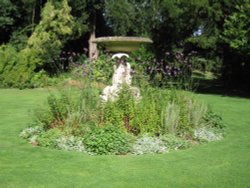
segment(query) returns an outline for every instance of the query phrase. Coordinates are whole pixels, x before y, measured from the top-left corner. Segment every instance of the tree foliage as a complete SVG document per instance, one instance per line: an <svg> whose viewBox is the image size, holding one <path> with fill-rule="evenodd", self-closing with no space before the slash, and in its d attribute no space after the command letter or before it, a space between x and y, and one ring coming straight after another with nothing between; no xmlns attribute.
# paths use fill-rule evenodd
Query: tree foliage
<svg viewBox="0 0 250 188"><path fill-rule="evenodd" d="M82 53L82 48L87 47L90 36L110 36L114 35L135 36L146 36L152 38L154 42L151 49L157 59L162 59L166 58L166 53L174 54L177 51L181 51L185 54L195 51L198 53L199 59L203 59L206 64L212 64L205 67L210 67L219 62L223 62L224 71L223 73L240 75L239 72L249 70L249 66L245 66L249 60L249 16L250 4L249 0L202 0L198 1L194 0L189 1L185 0L90 0L42 0L38 1L34 0L18 0L14 1L4 0L0 2L0 43L9 43L1 48L2 52L13 47L18 54L16 59L8 62L16 62L12 67L10 63L9 69L1 72L6 76L1 75L3 80L10 72L14 77L18 77L19 73L15 74L19 69L24 71L24 74L20 73L21 78L16 78L11 82L16 82L20 79L25 83L31 81L33 76L40 72L39 75L44 75L44 71L48 73L54 72L54 65L51 61L60 55L62 50L66 48L71 51L77 50ZM4 57L1 61L6 63ZM248 75L247 71L244 75Z"/></svg>
<svg viewBox="0 0 250 188"><path fill-rule="evenodd" d="M35 75L39 74L44 77L45 75L42 74L44 69L48 69L52 67L51 63L52 59L59 55L64 43L70 38L73 33L75 28L75 24L74 19L70 13L71 9L68 4L66 0L60 1L49 1L46 3L41 15L41 20L28 40L26 47L17 54L17 58L13 59L14 62L11 67L5 68L2 78L3 85L13 86L16 87L20 85L33 86L32 80ZM9 75L11 76L6 76L6 74Z"/></svg>
<svg viewBox="0 0 250 188"><path fill-rule="evenodd" d="M249 0L245 0L243 5L236 5L236 11L227 18L224 25L223 39L224 39L226 43L228 43L230 47L238 52L243 53L250 55L250 19L249 21L250 15L250 2Z"/></svg>
<svg viewBox="0 0 250 188"><path fill-rule="evenodd" d="M0 41L6 41L5 37L7 37L9 36L5 34L8 33L12 30L12 28L16 22L16 18L19 16L17 8L10 0L4 0L0 1Z"/></svg>

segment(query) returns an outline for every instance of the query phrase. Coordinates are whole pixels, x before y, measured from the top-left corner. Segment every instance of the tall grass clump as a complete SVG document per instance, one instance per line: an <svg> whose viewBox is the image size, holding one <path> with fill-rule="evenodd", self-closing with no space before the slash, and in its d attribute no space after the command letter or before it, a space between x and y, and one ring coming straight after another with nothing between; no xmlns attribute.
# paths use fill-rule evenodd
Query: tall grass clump
<svg viewBox="0 0 250 188"><path fill-rule="evenodd" d="M196 100L188 94L186 93L179 92L173 100L171 101L166 105L166 109L162 111L162 125L166 133L170 133L178 135L185 135L192 134L192 130L197 127L201 126L205 124L205 120L204 118L207 113L207 109L208 110L206 105Z"/></svg>
<svg viewBox="0 0 250 188"><path fill-rule="evenodd" d="M47 98L47 107L39 108L34 111L35 115L35 121L42 126L46 130L50 129L57 128L63 131L70 131L74 135L82 134L84 131L88 131L92 125L96 123L94 122L97 118L95 115L95 110L98 103L98 97L99 99L98 91L91 88L83 88L80 92L76 90L68 91L62 91L58 94L50 94Z"/></svg>

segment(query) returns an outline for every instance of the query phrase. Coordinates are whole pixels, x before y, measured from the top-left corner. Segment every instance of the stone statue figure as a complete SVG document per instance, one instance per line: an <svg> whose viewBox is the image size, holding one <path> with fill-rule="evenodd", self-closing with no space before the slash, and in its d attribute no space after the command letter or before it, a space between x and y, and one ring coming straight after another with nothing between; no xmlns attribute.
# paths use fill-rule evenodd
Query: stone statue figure
<svg viewBox="0 0 250 188"><path fill-rule="evenodd" d="M109 100L114 101L118 96L120 90L124 84L128 85L131 90L132 93L136 100L139 100L140 98L140 92L138 88L134 87L131 86L132 80L132 75L134 71L132 69L130 63L129 63L125 60L129 57L127 54L123 53L118 53L112 56L113 59L117 59L117 63L114 66L114 73L112 79L112 85L110 86L105 87L102 93L101 98L103 101L107 101Z"/></svg>

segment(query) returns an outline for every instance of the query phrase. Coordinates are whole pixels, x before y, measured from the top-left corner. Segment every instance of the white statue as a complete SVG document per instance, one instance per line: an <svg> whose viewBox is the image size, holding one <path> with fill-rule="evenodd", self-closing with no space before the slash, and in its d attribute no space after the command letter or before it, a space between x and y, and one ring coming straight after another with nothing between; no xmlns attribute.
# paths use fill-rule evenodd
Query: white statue
<svg viewBox="0 0 250 188"><path fill-rule="evenodd" d="M118 94L123 84L130 86L131 91L136 100L140 98L140 93L139 89L135 87L131 87L132 79L132 75L133 71L131 67L130 63L126 62L123 58L125 57L129 57L127 54L123 53L119 53L114 55L113 54L112 58L118 58L119 60L117 64L115 65L114 66L114 73L112 79L112 86L109 86L105 87L101 96L101 97L103 101L114 100L118 97Z"/></svg>

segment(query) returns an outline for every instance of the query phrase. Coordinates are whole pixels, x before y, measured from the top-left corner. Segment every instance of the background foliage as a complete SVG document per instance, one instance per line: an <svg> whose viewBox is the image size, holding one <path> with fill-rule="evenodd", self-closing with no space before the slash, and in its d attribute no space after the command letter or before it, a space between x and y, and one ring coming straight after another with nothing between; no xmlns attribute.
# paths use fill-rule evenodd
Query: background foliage
<svg viewBox="0 0 250 188"><path fill-rule="evenodd" d="M224 0L220 1L216 0L189 1L185 0L142 0L138 1L130 0L122 1L104 0L88 0L84 1L58 0L42 0L38 1L30 0L19 0L15 1L5 0L0 2L0 31L1 35L0 42L2 45L7 44L16 48L18 55L14 56L13 60L7 62L10 64L2 73L1 87L15 87L40 86L36 83L41 77L41 80L46 80L46 75L52 76L58 73L58 66L55 66L53 60L62 54L63 51L69 51L84 54L83 49L88 49L88 42L90 34L95 32L97 36L123 35L132 36L146 36L152 38L154 43L147 51L153 54L156 60L150 62L157 67L157 62L167 58L166 53L174 54L179 50L186 56L194 51L196 55L193 54L191 60L195 63L202 66L195 67L203 71L211 71L215 72L227 81L239 83L248 84L249 75L249 8L250 0L238 0L234 1ZM6 60L1 59L0 64L6 64ZM160 82L164 82L166 78L161 76ZM64 67L59 72L69 70ZM13 77L13 81L8 78L8 74ZM168 60L173 63L175 59ZM32 78L37 74L36 79ZM13 68L13 62L16 62Z"/></svg>

